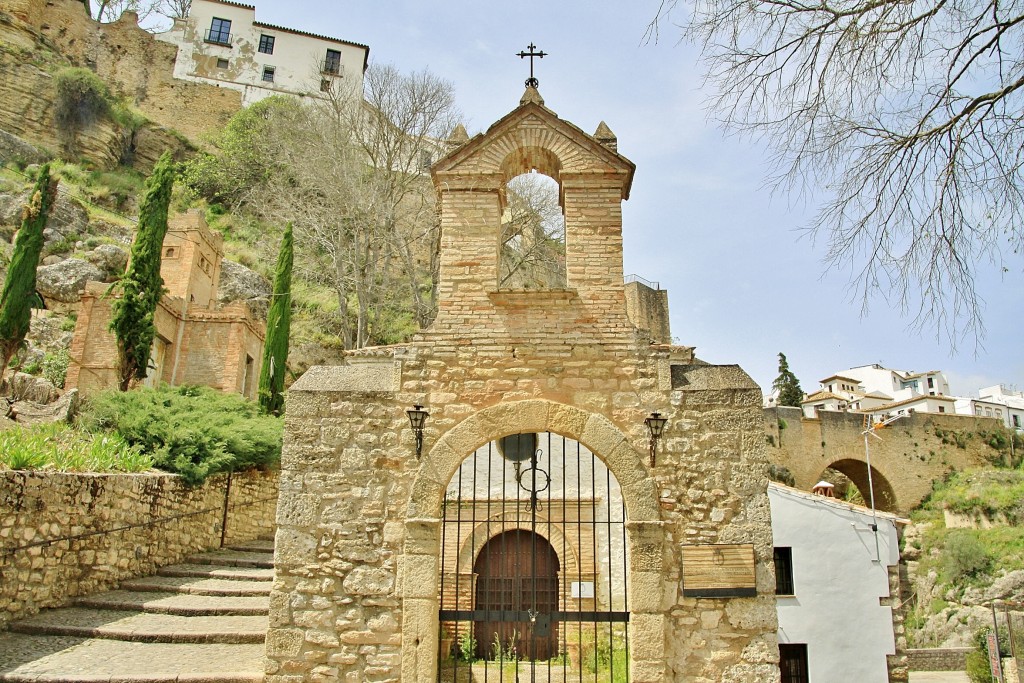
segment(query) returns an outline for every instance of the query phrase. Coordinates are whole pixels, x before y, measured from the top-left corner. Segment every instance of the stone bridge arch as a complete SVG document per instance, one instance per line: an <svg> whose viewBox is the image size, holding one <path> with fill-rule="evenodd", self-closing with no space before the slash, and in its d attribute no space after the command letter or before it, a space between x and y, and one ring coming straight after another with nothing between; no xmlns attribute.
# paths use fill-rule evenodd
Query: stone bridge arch
<svg viewBox="0 0 1024 683"><path fill-rule="evenodd" d="M897 512L899 508L896 491L890 479L872 465L870 469L871 481L868 476L869 469L865 460L861 459L842 459L831 463L823 469L817 480L824 478L825 469L833 469L848 477L861 494L866 504L870 503L870 491L873 487L875 506L878 510L889 512Z"/></svg>
<svg viewBox="0 0 1024 683"><path fill-rule="evenodd" d="M989 431L995 426L995 421L966 416L913 413L869 436L870 459L877 507L905 515L931 493L933 481L942 479L952 470L960 470L982 464L993 451L981 438L954 439L951 435L966 435ZM796 488L809 491L829 466L848 476L868 500L867 465L864 437L865 422L863 413L821 411L816 418L805 418L799 408L765 408L765 426L770 462L787 468L794 476Z"/></svg>
<svg viewBox="0 0 1024 683"><path fill-rule="evenodd" d="M664 599L665 583L662 579L661 546L664 541L656 488L647 473L642 456L627 436L605 416L541 398L498 404L476 412L445 433L424 456L415 476L408 508L401 585L403 603L402 644L402 681L430 683L436 680L437 653L440 528L444 490L462 462L482 445L513 433L550 432L579 441L604 463L619 482L627 513L627 536L632 555L627 580L632 612L631 639L644 644L634 648L634 658L630 663L632 681L645 679L635 667L665 660L665 635L660 629L661 619L645 620L645 613L657 613Z"/></svg>

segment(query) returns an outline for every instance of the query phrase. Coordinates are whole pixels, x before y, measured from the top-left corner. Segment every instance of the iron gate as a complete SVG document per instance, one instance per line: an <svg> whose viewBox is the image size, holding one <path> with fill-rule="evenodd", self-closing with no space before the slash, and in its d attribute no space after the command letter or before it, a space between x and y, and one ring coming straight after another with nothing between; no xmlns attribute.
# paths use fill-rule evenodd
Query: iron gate
<svg viewBox="0 0 1024 683"><path fill-rule="evenodd" d="M625 531L625 508L618 483L602 462L578 442L555 434L515 434L479 448L464 461L446 489L442 515L439 600L439 681L594 681L617 683L628 681L628 658L627 547Z"/></svg>

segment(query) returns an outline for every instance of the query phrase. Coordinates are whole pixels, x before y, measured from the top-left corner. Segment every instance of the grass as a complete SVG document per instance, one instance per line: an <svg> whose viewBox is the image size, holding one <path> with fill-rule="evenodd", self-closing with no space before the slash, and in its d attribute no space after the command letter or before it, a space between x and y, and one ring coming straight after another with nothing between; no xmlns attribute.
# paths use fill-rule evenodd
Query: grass
<svg viewBox="0 0 1024 683"><path fill-rule="evenodd" d="M23 470L44 470L66 472L139 472L151 469L153 464L152 459L136 447L129 446L125 440L115 434L86 432L64 423L55 423L21 428L12 428L0 433L0 469Z"/></svg>

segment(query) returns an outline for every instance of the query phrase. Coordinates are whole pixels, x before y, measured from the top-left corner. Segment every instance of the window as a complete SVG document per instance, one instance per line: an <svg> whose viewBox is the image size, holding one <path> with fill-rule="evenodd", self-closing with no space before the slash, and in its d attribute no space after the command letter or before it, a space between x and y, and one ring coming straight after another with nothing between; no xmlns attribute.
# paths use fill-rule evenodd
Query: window
<svg viewBox="0 0 1024 683"><path fill-rule="evenodd" d="M420 150L419 169L422 171L428 171L433 161L431 152L428 150Z"/></svg>
<svg viewBox="0 0 1024 683"><path fill-rule="evenodd" d="M780 657L781 683L809 683L807 644L785 644L779 643Z"/></svg>
<svg viewBox="0 0 1024 683"><path fill-rule="evenodd" d="M175 257L175 248L173 247L167 247L165 250L164 257L168 258L172 258Z"/></svg>
<svg viewBox="0 0 1024 683"><path fill-rule="evenodd" d="M270 35L262 34L259 41L258 52L266 54L273 54L275 41L275 37Z"/></svg>
<svg viewBox="0 0 1024 683"><path fill-rule="evenodd" d="M1017 428L1021 427L1021 426L1020 416L1016 414L1013 415L1012 416L1012 423L1015 428Z"/></svg>
<svg viewBox="0 0 1024 683"><path fill-rule="evenodd" d="M938 406L938 412L941 413L945 413L945 407L943 406Z"/></svg>
<svg viewBox="0 0 1024 683"><path fill-rule="evenodd" d="M229 60L222 58L217 58L217 69L227 69L229 65Z"/></svg>
<svg viewBox="0 0 1024 683"><path fill-rule="evenodd" d="M341 52L339 51L327 49L324 65L323 72L336 75L340 73L341 67Z"/></svg>
<svg viewBox="0 0 1024 683"><path fill-rule="evenodd" d="M320 86L320 92L329 92L331 89L331 81L328 79L321 79Z"/></svg>
<svg viewBox="0 0 1024 683"><path fill-rule="evenodd" d="M265 82L274 82L275 72L275 67L270 66L266 66L263 68L262 79Z"/></svg>
<svg viewBox="0 0 1024 683"><path fill-rule="evenodd" d="M231 20L214 17L211 23L211 27L206 35L206 42L221 45L231 46Z"/></svg>
<svg viewBox="0 0 1024 683"><path fill-rule="evenodd" d="M935 388L934 387L934 382L933 378L929 377L927 380L927 385L929 389Z"/></svg>
<svg viewBox="0 0 1024 683"><path fill-rule="evenodd" d="M997 408L996 410L995 408L995 416L1001 418L1002 416L1002 410Z"/></svg>
<svg viewBox="0 0 1024 683"><path fill-rule="evenodd" d="M978 416L982 416L983 412L982 407L980 406L976 406L975 409L975 414Z"/></svg>
<svg viewBox="0 0 1024 683"><path fill-rule="evenodd" d="M776 595L789 596L794 595L794 586L792 568L792 549L789 547L774 547L774 560L776 576Z"/></svg>

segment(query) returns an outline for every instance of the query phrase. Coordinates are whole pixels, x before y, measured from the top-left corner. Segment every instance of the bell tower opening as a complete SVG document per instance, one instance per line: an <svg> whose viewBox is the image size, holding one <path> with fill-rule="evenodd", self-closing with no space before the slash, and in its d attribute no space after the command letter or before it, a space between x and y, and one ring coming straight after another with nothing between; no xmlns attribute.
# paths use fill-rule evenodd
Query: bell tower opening
<svg viewBox="0 0 1024 683"><path fill-rule="evenodd" d="M564 212L561 205L559 183L552 178L534 171L515 176L505 184L505 199L501 222L499 289L566 289L566 236Z"/></svg>

